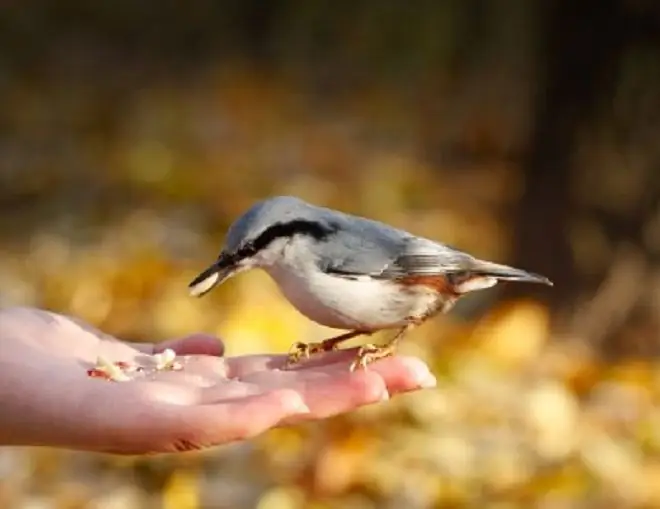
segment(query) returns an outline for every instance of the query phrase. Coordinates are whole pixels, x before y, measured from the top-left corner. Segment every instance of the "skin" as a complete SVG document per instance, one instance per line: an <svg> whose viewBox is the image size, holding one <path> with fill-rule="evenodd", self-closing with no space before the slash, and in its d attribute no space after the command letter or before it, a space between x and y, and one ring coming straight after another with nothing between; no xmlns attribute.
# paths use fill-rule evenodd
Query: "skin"
<svg viewBox="0 0 660 509"><path fill-rule="evenodd" d="M259 355L224 357L223 343L215 337L199 334L157 344L131 343L114 338L76 319L38 309L11 308L0 311L0 444L46 446L122 454L146 454L196 450L254 437L271 428L300 421L322 419L387 399L391 395L434 386L436 381L424 363L415 358L396 356L378 361L366 369L350 373L348 368L356 353L355 349L322 354L293 368L285 369L287 355ZM93 367L99 354L110 361L126 361L148 366L152 359L147 356L172 348L180 357L184 370L157 372L145 377L125 382L113 382L88 376L86 370Z"/></svg>

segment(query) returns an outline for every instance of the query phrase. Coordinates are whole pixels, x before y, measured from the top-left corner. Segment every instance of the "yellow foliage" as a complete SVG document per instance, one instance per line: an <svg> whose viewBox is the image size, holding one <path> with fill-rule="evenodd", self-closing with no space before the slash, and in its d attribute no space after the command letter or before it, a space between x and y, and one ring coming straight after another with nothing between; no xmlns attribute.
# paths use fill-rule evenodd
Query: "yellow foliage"
<svg viewBox="0 0 660 509"><path fill-rule="evenodd" d="M539 384L531 390L527 397L526 408L527 423L533 436L532 440L536 451L542 458L552 461L564 460L573 452L577 439L577 429L579 413L579 405L573 394L568 391L562 384L552 381L547 381Z"/></svg>
<svg viewBox="0 0 660 509"><path fill-rule="evenodd" d="M518 366L534 361L540 353L548 338L548 313L546 309L536 303L528 302L515 302L493 313L476 327L473 334L483 354L491 358L505 367L512 369Z"/></svg>
<svg viewBox="0 0 660 509"><path fill-rule="evenodd" d="M242 274L237 282L237 300L229 309L217 311L223 322L218 328L227 340L228 351L231 355L254 353L267 351L286 352L294 341L305 340L311 323L301 315L275 290L271 281L267 280L265 275L260 273Z"/></svg>
<svg viewBox="0 0 660 509"><path fill-rule="evenodd" d="M197 473L193 470L175 470L170 477L163 491L163 509L198 509L200 506L199 497L200 499Z"/></svg>
<svg viewBox="0 0 660 509"><path fill-rule="evenodd" d="M654 366L647 361L638 359L625 361L612 367L606 375L612 379L620 383L633 385L643 387L651 387L656 381L656 376Z"/></svg>
<svg viewBox="0 0 660 509"><path fill-rule="evenodd" d="M268 490L260 499L256 509L296 509L306 507L304 504L304 496L300 489L283 486Z"/></svg>
<svg viewBox="0 0 660 509"><path fill-rule="evenodd" d="M243 273L201 300L188 297L187 283L217 255L230 222L256 200L272 194L292 193L312 201L381 219L488 258L507 260L510 230L497 211L519 197L523 184L516 167L507 163L471 164L449 177L429 157L419 157L417 142L372 143L354 134L380 128L359 119L390 117L393 141L411 135L410 112L378 88L353 92L331 109L332 122L307 105L307 97L292 82L223 66L222 72L209 72L203 87L192 92L153 87L138 96L97 156L101 167L112 168L93 177L109 202L78 207L76 198L87 193L87 176L74 173L57 186L30 167L15 176L23 184L7 184L21 201L26 190L38 196L12 217L12 228L0 253L3 302L47 307L77 316L119 337L152 341L200 331L216 333L226 341L228 355L286 351L294 341L323 339L337 332L311 323L290 306L263 272ZM277 429L247 443L215 449L192 460L188 454L148 460L156 475L141 475L143 460L34 449L0 453L0 497L10 507L66 506L117 509L138 507L246 509L370 509L382 507L501 507L660 507L660 366L648 357L606 365L580 337L571 342L555 341L547 310L538 302L520 300L497 307L475 324L445 316L429 320L402 344L401 352L425 358L438 378L438 388L408 395L321 423ZM17 93L16 112L42 111ZM70 139L86 144L87 130ZM66 90L74 108L79 93ZM95 110L85 112L85 118L97 118Z"/></svg>

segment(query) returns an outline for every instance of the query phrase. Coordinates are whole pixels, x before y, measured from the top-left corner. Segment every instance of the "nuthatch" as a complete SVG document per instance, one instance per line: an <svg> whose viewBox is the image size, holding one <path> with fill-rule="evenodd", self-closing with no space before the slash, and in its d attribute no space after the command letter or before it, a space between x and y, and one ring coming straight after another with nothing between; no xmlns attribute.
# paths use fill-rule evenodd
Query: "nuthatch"
<svg viewBox="0 0 660 509"><path fill-rule="evenodd" d="M500 281L518 281L553 285L546 277L508 266L478 259L451 247L372 220L309 204L295 197L281 196L256 203L229 228L225 245L216 261L189 284L191 295L201 296L236 274L254 268L261 268L269 274L289 301L301 314L322 325L351 331L316 343L295 343L289 358L290 365L314 353L335 350L342 341L385 329L398 329L396 334L385 346L365 345L360 350L350 370L393 354L400 339L410 330L437 314L448 312L463 294L495 286Z"/></svg>

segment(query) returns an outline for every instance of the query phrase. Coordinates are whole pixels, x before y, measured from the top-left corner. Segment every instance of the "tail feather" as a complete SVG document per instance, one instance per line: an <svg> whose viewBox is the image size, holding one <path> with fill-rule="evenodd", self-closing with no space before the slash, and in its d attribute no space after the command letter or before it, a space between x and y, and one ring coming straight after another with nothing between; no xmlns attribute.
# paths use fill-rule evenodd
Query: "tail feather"
<svg viewBox="0 0 660 509"><path fill-rule="evenodd" d="M541 275L529 272L509 266L492 262L477 260L473 268L473 273L483 276L493 277L502 281L512 281L542 284L553 286L553 282L546 277Z"/></svg>

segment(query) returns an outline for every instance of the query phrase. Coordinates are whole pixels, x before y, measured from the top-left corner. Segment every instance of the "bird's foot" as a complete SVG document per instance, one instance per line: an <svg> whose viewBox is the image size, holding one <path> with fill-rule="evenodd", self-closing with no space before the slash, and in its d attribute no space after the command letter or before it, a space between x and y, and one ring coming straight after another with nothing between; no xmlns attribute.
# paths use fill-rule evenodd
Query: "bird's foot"
<svg viewBox="0 0 660 509"><path fill-rule="evenodd" d="M372 332L353 331L334 337L326 339L320 342L313 342L309 343L297 342L293 344L289 351L289 355L286 366L290 367L298 363L302 360L308 359L314 354L333 351L339 348L340 343L358 336L366 334L368 335Z"/></svg>
<svg viewBox="0 0 660 509"><path fill-rule="evenodd" d="M290 367L304 360L309 359L312 355L333 350L337 348L337 344L331 344L326 341L308 343L298 342L293 344L289 351L287 362L287 367Z"/></svg>
<svg viewBox="0 0 660 509"><path fill-rule="evenodd" d="M378 360L394 355L396 351L396 342L391 343L383 346L379 346L371 344L366 344L359 349L356 357L350 367L350 371L353 372L359 367L366 369L368 365Z"/></svg>

